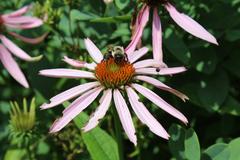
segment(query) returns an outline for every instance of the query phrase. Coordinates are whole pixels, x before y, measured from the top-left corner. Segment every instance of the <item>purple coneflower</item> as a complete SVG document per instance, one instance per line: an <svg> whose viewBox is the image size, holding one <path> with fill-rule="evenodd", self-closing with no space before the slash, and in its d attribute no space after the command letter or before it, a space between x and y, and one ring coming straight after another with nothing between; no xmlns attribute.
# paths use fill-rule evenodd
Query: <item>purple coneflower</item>
<svg viewBox="0 0 240 160"><path fill-rule="evenodd" d="M7 31L6 29L8 28L17 29L30 29L41 26L43 24L42 20L39 19L34 17L28 16L23 16L30 8L30 6L26 6L14 12L7 14L0 15L0 60L5 68L14 79L22 85L28 89L29 85L24 75L18 65L15 61L12 56L12 54L21 59L27 61L35 61L40 60L42 56L35 57L31 57L25 52L21 49L4 35L9 34L27 43L34 44L36 44L42 41L46 36L46 34L42 35L41 37L35 38L29 38L19 35L18 34L11 31Z"/></svg>
<svg viewBox="0 0 240 160"><path fill-rule="evenodd" d="M151 77L151 75L172 75L186 71L185 67L164 68L160 70L156 70L153 66L157 64L156 60L148 59L135 62L147 53L148 49L144 47L128 55L125 54L123 47L115 46L107 54L103 55L90 39L85 39L85 45L90 55L95 62L91 63L75 60L65 57L63 61L74 67L81 68L85 68L90 71L85 71L74 69L62 69L64 68L41 70L40 75L57 78L73 78L78 79L85 78L93 81L72 88L61 93L51 98L50 103L46 103L41 106L41 109L48 109L56 106L75 97L79 97L69 105L63 112L63 116L55 121L50 130L51 133L58 132L63 128L80 113L86 108L102 93L103 93L99 101L99 105L95 113L93 113L88 122L83 129L84 131L88 131L94 128L105 115L113 99L121 123L130 141L136 145L137 141L134 127L131 116L126 100L127 98L133 110L142 123L146 124L153 133L165 139L169 139L169 135L159 122L152 116L145 106L139 99L139 93L145 97L162 109L186 124L188 122L186 117L181 113L148 88L138 84L141 81L151 84L158 88L172 93L179 97L184 101L189 98L177 90L176 90Z"/></svg>
<svg viewBox="0 0 240 160"><path fill-rule="evenodd" d="M173 5L169 3L169 0L142 0L143 4L144 3L142 7L137 16L134 26L134 31L132 36L132 40L128 46L125 50L126 53L132 53L136 48L136 47L142 36L144 28L149 20L149 16L150 8L154 9L153 10L152 34L152 38L153 52L154 59L160 62L158 67L166 67L166 66L163 61L162 40L162 30L160 18L158 14L158 9L159 5L163 5L165 8L169 13L172 19L182 28L194 36L214 44L218 45L217 41L214 36L213 36L205 29L198 23L195 21L190 17L182 13L179 13Z"/></svg>

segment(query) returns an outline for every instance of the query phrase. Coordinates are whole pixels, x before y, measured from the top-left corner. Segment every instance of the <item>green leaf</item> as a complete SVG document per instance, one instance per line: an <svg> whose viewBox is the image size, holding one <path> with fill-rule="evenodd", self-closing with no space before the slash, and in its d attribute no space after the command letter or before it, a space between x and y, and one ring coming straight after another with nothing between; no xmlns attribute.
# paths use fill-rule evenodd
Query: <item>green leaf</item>
<svg viewBox="0 0 240 160"><path fill-rule="evenodd" d="M201 48L191 50L192 55L190 65L196 69L197 71L202 72L208 74L213 74L216 69L218 59L216 53L216 52L212 47L204 48L203 47Z"/></svg>
<svg viewBox="0 0 240 160"><path fill-rule="evenodd" d="M197 135L193 129L191 128L185 131L185 142L184 142L186 150L185 151L186 158L189 160L200 160L200 146Z"/></svg>
<svg viewBox="0 0 240 160"><path fill-rule="evenodd" d="M77 10L72 10L70 16L71 14L71 20L76 21L88 21L98 23L110 23L125 22L125 21L129 22L131 19L131 15L114 16L108 17L100 17L94 14L90 13L84 13Z"/></svg>
<svg viewBox="0 0 240 160"><path fill-rule="evenodd" d="M86 145L89 152L93 160L119 160L119 157L117 144L115 140L108 134L105 131L98 127L96 127L90 131L85 133L83 132L81 133L82 135L83 140ZM82 128L89 118L86 114L82 112L82 113L77 116L74 120L75 123L80 130ZM65 102L64 106L66 107L68 106Z"/></svg>
<svg viewBox="0 0 240 160"><path fill-rule="evenodd" d="M228 144L221 143L211 146L203 152L202 160L239 160L240 158L239 150L240 146L240 138L238 138L233 140Z"/></svg>
<svg viewBox="0 0 240 160"><path fill-rule="evenodd" d="M169 130L169 132L171 136L169 142L169 147L171 152L176 159L181 160L186 160L184 159L191 160L200 160L200 147L197 135L193 129L190 129L186 130L181 127L177 125L172 125Z"/></svg>
<svg viewBox="0 0 240 160"><path fill-rule="evenodd" d="M240 55L238 51L237 49L237 51L233 51L233 53L231 53L230 58L224 62L224 65L227 70L231 72L231 73L239 78L240 78L240 74L239 70L240 66L239 59L240 59Z"/></svg>
<svg viewBox="0 0 240 160"><path fill-rule="evenodd" d="M7 150L7 151L4 157L4 160L22 160L26 158L25 155L26 157L26 150L24 149L11 149Z"/></svg>
<svg viewBox="0 0 240 160"><path fill-rule="evenodd" d="M224 113L236 116L240 116L240 102L235 98L231 96L228 96L226 100L221 107L219 111L221 112L219 113Z"/></svg>
<svg viewBox="0 0 240 160"><path fill-rule="evenodd" d="M117 7L121 10L125 8L129 3L131 1L127 0L115 0L115 3Z"/></svg>
<svg viewBox="0 0 240 160"><path fill-rule="evenodd" d="M219 143L217 144L216 144L210 147L206 150L204 152L202 156L202 160L228 160L230 156L230 151L227 149L228 145L223 143Z"/></svg>
<svg viewBox="0 0 240 160"><path fill-rule="evenodd" d="M228 95L230 85L229 83L229 79L226 73L222 71L218 71L210 76L208 76L202 75L198 77L198 79L191 83L186 84L183 88L184 88L183 91L189 96L191 101L197 105L201 107L203 107L209 111L214 111L214 112L218 111L220 107L224 102Z"/></svg>
<svg viewBox="0 0 240 160"><path fill-rule="evenodd" d="M94 14L91 13L81 12L79 10L73 9L70 14L71 20L76 21L88 21L93 19L98 18L98 16Z"/></svg>
<svg viewBox="0 0 240 160"><path fill-rule="evenodd" d="M131 18L131 15L124 15L120 16L108 17L106 17L91 19L90 22L101 23L110 23L125 22L125 21L129 22Z"/></svg>
<svg viewBox="0 0 240 160"><path fill-rule="evenodd" d="M228 147L228 148L230 151L231 155L229 160L239 160L240 158L239 150L240 152L239 148L240 150L240 138L238 138L236 139L231 141Z"/></svg>
<svg viewBox="0 0 240 160"><path fill-rule="evenodd" d="M226 35L226 39L231 42L232 42L236 41L240 39L240 30L231 30L227 32Z"/></svg>
<svg viewBox="0 0 240 160"><path fill-rule="evenodd" d="M191 54L184 42L177 36L173 30L174 29L168 28L165 33L164 42L163 42L166 47L170 52L171 53L180 61L186 65L187 64L188 64L191 57Z"/></svg>
<svg viewBox="0 0 240 160"><path fill-rule="evenodd" d="M40 142L37 147L37 153L40 154L45 155L43 154L48 154L50 150L50 148L48 144L44 141L40 141Z"/></svg>

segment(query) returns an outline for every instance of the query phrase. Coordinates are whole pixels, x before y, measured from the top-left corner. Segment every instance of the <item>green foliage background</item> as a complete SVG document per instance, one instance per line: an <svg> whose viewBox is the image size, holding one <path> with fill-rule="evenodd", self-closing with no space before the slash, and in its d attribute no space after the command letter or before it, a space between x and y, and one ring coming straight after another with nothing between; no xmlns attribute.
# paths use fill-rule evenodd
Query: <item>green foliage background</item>
<svg viewBox="0 0 240 160"><path fill-rule="evenodd" d="M152 88L155 92L177 108L187 116L190 122L187 127L182 124L150 103L145 98L144 102L153 115L157 118L170 133L171 139L166 141L151 133L146 126L140 124L136 117L134 118L138 139L138 146L134 147L124 136L122 146L124 154L118 153L118 145L113 123L114 115L109 111L99 127L86 134L81 132L80 128L97 105L94 104L82 114L71 124L58 134L54 135L48 134L48 130L54 119L60 116L64 106L59 106L53 109L45 111L37 110L37 121L34 131L30 133L30 142L28 147L18 143L10 136L11 132L9 128L9 114L10 106L9 101L14 100L21 102L24 97L30 100L34 96L38 106L45 102L51 97L58 93L85 81L45 78L38 75L39 70L49 68L69 67L61 60L64 55L77 59L90 60L83 43L83 38L88 37L94 41L102 51L106 50L107 45L111 44L125 46L129 43L131 35L130 26L131 16L136 5L136 1L124 0L116 0L107 6L102 0L12 0L8 1L0 1L0 14L15 10L29 3L34 3L33 14L40 17L48 13L49 19L43 27L29 31L21 31L20 33L29 37L33 37L45 32L49 32L47 39L41 44L34 46L23 43L17 40L12 40L31 55L44 54L43 60L36 63L28 63L17 60L31 84L31 89L25 89L15 82L0 64L0 153L1 159L7 160L26 159L30 157L27 148L31 151L32 159L54 159L109 160L127 159L134 160L156 159L197 160L240 160L240 130L239 125L240 117L240 70L240 0L176 0L172 1L179 10L193 17L216 36L220 45L215 46L193 37L178 27L171 19L162 6L160 14L164 31L164 50L165 62L170 66L178 66L185 65L189 70L185 73L171 77L160 77L159 79L169 85L185 93L190 97L190 101L184 103L175 97L156 88ZM151 23L144 31L143 44L151 49ZM147 57L151 57L152 53L150 51ZM17 139L17 141L24 141L24 139ZM122 129L120 134L124 134Z"/></svg>

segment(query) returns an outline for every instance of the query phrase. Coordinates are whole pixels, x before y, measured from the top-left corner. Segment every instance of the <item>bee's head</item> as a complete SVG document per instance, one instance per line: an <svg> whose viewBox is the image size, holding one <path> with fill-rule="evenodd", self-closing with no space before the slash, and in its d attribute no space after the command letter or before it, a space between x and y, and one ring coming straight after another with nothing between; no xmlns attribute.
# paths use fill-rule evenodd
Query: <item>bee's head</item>
<svg viewBox="0 0 240 160"><path fill-rule="evenodd" d="M114 46L110 45L106 48L108 48L105 54L104 55L104 59L102 60L108 60L109 58L113 58L112 51L113 51L113 47Z"/></svg>

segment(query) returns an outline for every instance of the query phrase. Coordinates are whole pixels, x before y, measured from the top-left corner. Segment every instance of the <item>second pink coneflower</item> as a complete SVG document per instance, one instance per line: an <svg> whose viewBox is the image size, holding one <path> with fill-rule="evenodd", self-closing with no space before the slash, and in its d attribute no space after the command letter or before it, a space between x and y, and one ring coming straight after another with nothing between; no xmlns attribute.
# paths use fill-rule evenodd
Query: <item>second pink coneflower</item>
<svg viewBox="0 0 240 160"><path fill-rule="evenodd" d="M24 16L24 15L30 8L30 6L26 6L14 12L7 14L0 15L0 61L1 61L3 65L12 77L23 86L28 89L29 85L25 77L20 68L12 56L12 54L17 57L25 61L35 61L39 60L43 56L34 57L30 57L29 55L16 45L9 39L5 36L8 34L27 43L34 44L40 43L46 36L46 34L43 35L37 38L28 38L20 35L14 32L6 30L9 28L14 29L22 29L22 30L35 28L40 26L43 24L42 20L35 17L28 16Z"/></svg>
<svg viewBox="0 0 240 160"><path fill-rule="evenodd" d="M152 35L153 56L155 60L159 61L160 65L161 66L155 66L161 68L166 66L163 61L162 40L162 30L160 18L158 14L158 7L161 5L165 6L164 7L169 13L171 17L180 27L194 36L204 40L211 43L219 45L218 44L218 43L214 36L212 35L198 23L190 17L182 13L179 13L175 7L170 3L169 4L169 0L142 0L143 4L143 5L137 16L136 20L134 24L134 30L130 44L125 49L126 53L130 54L136 49L137 45L141 38L143 33L143 31L149 19L149 14L151 7L153 10Z"/></svg>

